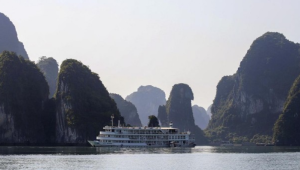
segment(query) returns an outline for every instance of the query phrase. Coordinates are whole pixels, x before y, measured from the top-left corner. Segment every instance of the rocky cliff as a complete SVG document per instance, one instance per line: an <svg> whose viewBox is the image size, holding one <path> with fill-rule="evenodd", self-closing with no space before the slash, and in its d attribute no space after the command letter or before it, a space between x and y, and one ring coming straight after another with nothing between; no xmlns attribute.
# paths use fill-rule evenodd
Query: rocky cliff
<svg viewBox="0 0 300 170"><path fill-rule="evenodd" d="M132 126L138 126L138 127L142 126L141 122L138 115L136 107L130 102L123 99L120 95L116 94L110 93L110 97L116 102L118 109L119 110L122 117L124 117L124 119L126 123L131 125Z"/></svg>
<svg viewBox="0 0 300 170"><path fill-rule="evenodd" d="M158 108L158 114L157 118L158 118L160 122L162 127L168 127L170 122L169 123L168 115L166 110L166 106L164 105L160 106Z"/></svg>
<svg viewBox="0 0 300 170"><path fill-rule="evenodd" d="M211 109L212 105L210 105L207 109L206 111L209 116L210 120L212 116Z"/></svg>
<svg viewBox="0 0 300 170"><path fill-rule="evenodd" d="M8 144L15 143L46 143L45 129L49 128L42 124L48 122L44 118L44 109L48 99L49 89L46 81L43 75L34 63L17 56L16 53L4 51L0 56L0 143L4 143Z"/></svg>
<svg viewBox="0 0 300 170"><path fill-rule="evenodd" d="M29 59L26 51L22 42L19 41L15 27L8 17L6 16L2 13L0 13L0 53L4 51L4 50L8 51L12 51L16 53L17 55L21 55L24 59Z"/></svg>
<svg viewBox="0 0 300 170"><path fill-rule="evenodd" d="M109 94L96 73L91 72L91 70L80 62L72 59L67 59L61 65L58 80L58 86L55 98L56 98L56 108L57 106L56 121L57 125L56 138L58 143L70 143L85 144L89 140L94 140L96 136L103 127L107 125L111 125L110 120L111 115L115 116L114 122L116 126L118 120L121 120L121 123L124 124L123 118L121 116L114 101L110 98Z"/></svg>
<svg viewBox="0 0 300 170"><path fill-rule="evenodd" d="M273 141L278 145L284 145L288 146L292 145L299 146L300 144L300 134L299 136L300 128L300 80L300 76L298 76L290 90L290 91L284 106L283 112L279 117L275 124L274 129Z"/></svg>
<svg viewBox="0 0 300 170"><path fill-rule="evenodd" d="M194 98L193 93L191 89L188 85L184 84L177 84L173 86L165 107L162 106L160 107L159 108L158 118L160 119L160 122L166 122L168 123L172 121L173 122L173 126L180 129L180 131L186 131L190 130L195 136L197 145L198 144L205 144L206 142L203 131L196 125L194 119L192 109L191 102ZM165 111L162 109L166 109Z"/></svg>
<svg viewBox="0 0 300 170"><path fill-rule="evenodd" d="M157 116L157 110L160 105L165 105L166 101L165 96L165 92L158 88L150 85L149 85L147 86L140 86L137 91L131 94L126 97L126 100L129 101L135 105L138 111L142 123L145 127L148 123L148 116L153 115Z"/></svg>
<svg viewBox="0 0 300 170"><path fill-rule="evenodd" d="M268 32L255 40L241 62L237 72L231 76L224 76L217 85L217 92L211 109L212 113L212 118L207 129L207 133L212 139L229 140L234 138L245 137L249 140L255 135L271 135L273 126L278 116L282 111L284 103L291 85L300 72L299 62L300 64L299 45L288 40L281 33L276 33Z"/></svg>
<svg viewBox="0 0 300 170"><path fill-rule="evenodd" d="M193 105L195 106L192 106L193 116L194 116L195 124L201 128L202 130L206 128L210 119L210 118L205 109L204 108L197 105Z"/></svg>
<svg viewBox="0 0 300 170"><path fill-rule="evenodd" d="M43 73L49 86L49 98L53 97L56 90L56 85L58 74L58 65L57 61L53 58L52 57L48 57L42 56L37 63L37 65Z"/></svg>

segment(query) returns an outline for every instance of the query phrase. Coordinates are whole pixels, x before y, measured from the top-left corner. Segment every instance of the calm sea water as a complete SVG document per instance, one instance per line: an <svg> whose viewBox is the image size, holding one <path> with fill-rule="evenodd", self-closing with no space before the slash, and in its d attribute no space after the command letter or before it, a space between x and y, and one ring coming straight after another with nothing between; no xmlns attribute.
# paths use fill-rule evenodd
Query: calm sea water
<svg viewBox="0 0 300 170"><path fill-rule="evenodd" d="M222 147L198 146L194 148L104 148L82 147L0 147L0 169L62 169L70 170L77 169L101 169L144 170L183 170L188 169L211 170L272 170L276 169L281 170L300 170L300 147Z"/></svg>

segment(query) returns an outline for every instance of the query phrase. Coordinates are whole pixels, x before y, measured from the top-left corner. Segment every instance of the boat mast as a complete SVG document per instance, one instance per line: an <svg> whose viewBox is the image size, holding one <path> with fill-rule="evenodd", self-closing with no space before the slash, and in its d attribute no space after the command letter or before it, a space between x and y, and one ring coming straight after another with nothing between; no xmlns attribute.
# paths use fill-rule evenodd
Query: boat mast
<svg viewBox="0 0 300 170"><path fill-rule="evenodd" d="M114 115L112 115L111 118L112 123L112 127L113 127L113 123Z"/></svg>

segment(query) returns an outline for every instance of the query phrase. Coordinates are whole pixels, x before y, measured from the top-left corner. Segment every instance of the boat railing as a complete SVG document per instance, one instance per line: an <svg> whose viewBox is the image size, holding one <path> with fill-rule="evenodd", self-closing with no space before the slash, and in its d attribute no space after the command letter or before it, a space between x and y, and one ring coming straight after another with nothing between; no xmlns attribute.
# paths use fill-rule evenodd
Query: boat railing
<svg viewBox="0 0 300 170"><path fill-rule="evenodd" d="M163 127L150 127L146 126L142 127L130 127L116 126L105 126L104 129L130 129L134 130L138 129L143 130L145 129L150 130L154 130L158 129L159 130L163 129L167 130L168 128L167 129ZM185 133L187 133L186 131Z"/></svg>
<svg viewBox="0 0 300 170"><path fill-rule="evenodd" d="M117 129L115 128L120 129L151 129L149 130L155 129L153 130L157 129L161 129L161 127L146 127L148 126L140 127L125 127L119 126L121 127L117 126L105 126L104 129Z"/></svg>

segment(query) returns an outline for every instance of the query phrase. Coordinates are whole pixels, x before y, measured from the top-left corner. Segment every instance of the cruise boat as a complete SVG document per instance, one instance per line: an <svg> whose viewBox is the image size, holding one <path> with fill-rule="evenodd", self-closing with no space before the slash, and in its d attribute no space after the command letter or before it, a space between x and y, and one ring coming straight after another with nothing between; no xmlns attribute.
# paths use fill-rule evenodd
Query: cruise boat
<svg viewBox="0 0 300 170"><path fill-rule="evenodd" d="M179 129L171 127L173 126L172 122L170 123L170 127L123 127L118 124L118 126L113 126L113 115L112 118L112 126L105 126L103 131L101 131L94 141L88 141L92 146L97 147L195 147L195 139L193 135L189 131L185 132L180 132Z"/></svg>

